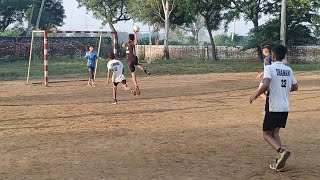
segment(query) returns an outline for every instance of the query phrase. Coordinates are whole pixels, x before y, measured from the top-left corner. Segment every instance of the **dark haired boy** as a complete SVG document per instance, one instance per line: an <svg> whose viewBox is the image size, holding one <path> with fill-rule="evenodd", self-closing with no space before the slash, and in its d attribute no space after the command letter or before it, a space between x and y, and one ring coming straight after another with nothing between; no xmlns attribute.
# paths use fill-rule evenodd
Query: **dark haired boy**
<svg viewBox="0 0 320 180"><path fill-rule="evenodd" d="M271 46L269 45L267 45L263 47L262 50L264 56L265 56L263 65L264 69L267 65L271 65L272 63L271 48ZM264 72L259 73L256 77L256 79L259 79L263 77ZM265 93L263 93L259 96L265 101L267 98L267 97ZM259 85L259 89L262 85L262 80Z"/></svg>
<svg viewBox="0 0 320 180"><path fill-rule="evenodd" d="M135 45L139 44L138 43L137 39L135 39L135 35L133 34L129 34L129 41L123 44L122 47L126 49L126 56L130 72L131 72L132 79L135 86L135 89L137 93L137 95L140 95L140 90L138 86L135 71L135 66L136 66L141 70L147 75L148 75L152 74L146 70L145 69L142 64L140 64L137 56L136 53Z"/></svg>
<svg viewBox="0 0 320 180"><path fill-rule="evenodd" d="M289 110L289 96L290 92L298 90L298 85L291 68L283 64L282 60L286 57L287 49L283 45L278 45L272 49L272 58L273 62L272 65L266 66L264 72L263 84L259 90L250 97L250 104L259 96L268 90L265 111L266 111L263 126L263 136L266 142L268 142L276 151L278 155L276 159L275 163L270 165L270 168L277 171L282 171L284 167L286 162L290 155L290 152L286 150L282 147L280 136L279 134L280 128L285 128Z"/></svg>

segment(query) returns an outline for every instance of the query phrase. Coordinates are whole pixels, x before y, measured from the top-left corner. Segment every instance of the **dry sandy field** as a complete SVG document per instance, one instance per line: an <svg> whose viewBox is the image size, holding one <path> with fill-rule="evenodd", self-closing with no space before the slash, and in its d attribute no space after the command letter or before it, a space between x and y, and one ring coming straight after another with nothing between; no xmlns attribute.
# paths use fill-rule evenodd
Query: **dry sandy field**
<svg viewBox="0 0 320 180"><path fill-rule="evenodd" d="M51 83L46 87L40 84L27 84L23 81L0 82L0 179L151 179L288 179L320 179L320 73L296 73L300 90L291 94L291 110L286 128L280 131L284 147L292 152L284 172L274 172L268 168L275 158L275 151L262 139L262 127L264 102L258 98L253 105L249 104L249 97L257 88L259 82L254 79L256 73L240 73L238 74L219 74L139 77L141 96L133 96L119 87L118 104L112 106L112 86L106 84L104 79L98 79L96 88L86 87L86 81L68 80ZM129 78L129 85L133 84Z"/></svg>

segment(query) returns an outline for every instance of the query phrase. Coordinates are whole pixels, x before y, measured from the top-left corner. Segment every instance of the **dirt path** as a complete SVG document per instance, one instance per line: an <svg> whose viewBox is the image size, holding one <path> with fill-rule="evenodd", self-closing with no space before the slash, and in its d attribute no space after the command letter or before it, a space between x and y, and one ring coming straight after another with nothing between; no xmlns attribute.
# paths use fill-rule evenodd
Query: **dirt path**
<svg viewBox="0 0 320 180"><path fill-rule="evenodd" d="M258 82L254 80L255 74L251 73L219 74L151 77L139 79L143 95L135 97L119 89L119 104L112 105L111 86L107 86L102 80L98 81L96 88L87 87L85 81L51 83L49 88L41 85L27 85L23 82L0 82L0 179L278 179L319 179L320 175L320 74L306 73L297 75L300 87L299 91L291 94L291 111L286 129L282 130L283 143L292 153L285 172L275 173L268 168L275 155L272 149L262 140L262 124L264 103L260 100L255 101L254 105L249 104L249 97L257 87Z"/></svg>

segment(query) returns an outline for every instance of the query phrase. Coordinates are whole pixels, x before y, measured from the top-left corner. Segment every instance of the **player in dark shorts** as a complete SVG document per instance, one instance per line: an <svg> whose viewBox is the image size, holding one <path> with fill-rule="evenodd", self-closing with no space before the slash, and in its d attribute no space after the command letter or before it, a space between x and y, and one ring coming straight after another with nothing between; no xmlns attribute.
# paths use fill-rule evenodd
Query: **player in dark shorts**
<svg viewBox="0 0 320 180"><path fill-rule="evenodd" d="M130 72L131 72L132 79L135 86L135 90L138 96L139 94L140 96L140 91L137 83L135 71L135 67L137 67L141 70L147 75L148 75L152 74L146 70L145 69L142 64L140 64L137 56L136 55L135 45L137 45L138 44L137 39L136 40L134 34L129 34L129 41L123 44L122 47L126 49L126 56Z"/></svg>

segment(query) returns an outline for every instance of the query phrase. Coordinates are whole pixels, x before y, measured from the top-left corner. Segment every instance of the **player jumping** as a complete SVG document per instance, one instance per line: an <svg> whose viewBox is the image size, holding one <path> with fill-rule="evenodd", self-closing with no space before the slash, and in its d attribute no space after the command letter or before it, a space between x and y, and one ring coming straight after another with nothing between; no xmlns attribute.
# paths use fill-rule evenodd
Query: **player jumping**
<svg viewBox="0 0 320 180"><path fill-rule="evenodd" d="M134 91L131 87L129 87L127 86L125 76L123 75L124 71L124 66L122 62L118 60L115 59L115 57L114 53L110 53L108 58L109 60L108 64L107 65L108 69L107 78L107 84L109 84L110 75L112 72L112 76L113 90L113 100L114 98L113 104L117 104L117 85L121 82L124 88L124 90L129 91L129 89L134 96L136 95L135 89Z"/></svg>
<svg viewBox="0 0 320 180"><path fill-rule="evenodd" d="M268 142L276 151L278 155L276 159L275 163L270 165L270 168L277 171L282 171L285 165L286 161L290 157L290 152L285 150L282 146L280 136L279 134L280 128L285 128L289 110L289 96L290 92L298 90L298 85L291 68L283 64L282 60L286 57L287 50L283 45L278 45L272 49L272 54L273 64L265 67L264 72L263 84L259 90L255 94L250 97L250 104L259 96L268 90L265 111L266 111L264 120L263 125L263 136L266 142Z"/></svg>
<svg viewBox="0 0 320 180"><path fill-rule="evenodd" d="M138 96L139 94L140 96L140 90L138 86L135 71L135 66L136 66L141 70L147 75L148 75L152 74L149 72L139 63L138 58L136 55L135 45L137 45L138 44L137 39L136 40L134 34L129 34L129 41L123 44L122 47L126 49L126 56L128 64L131 74L133 82L135 86L135 90Z"/></svg>

